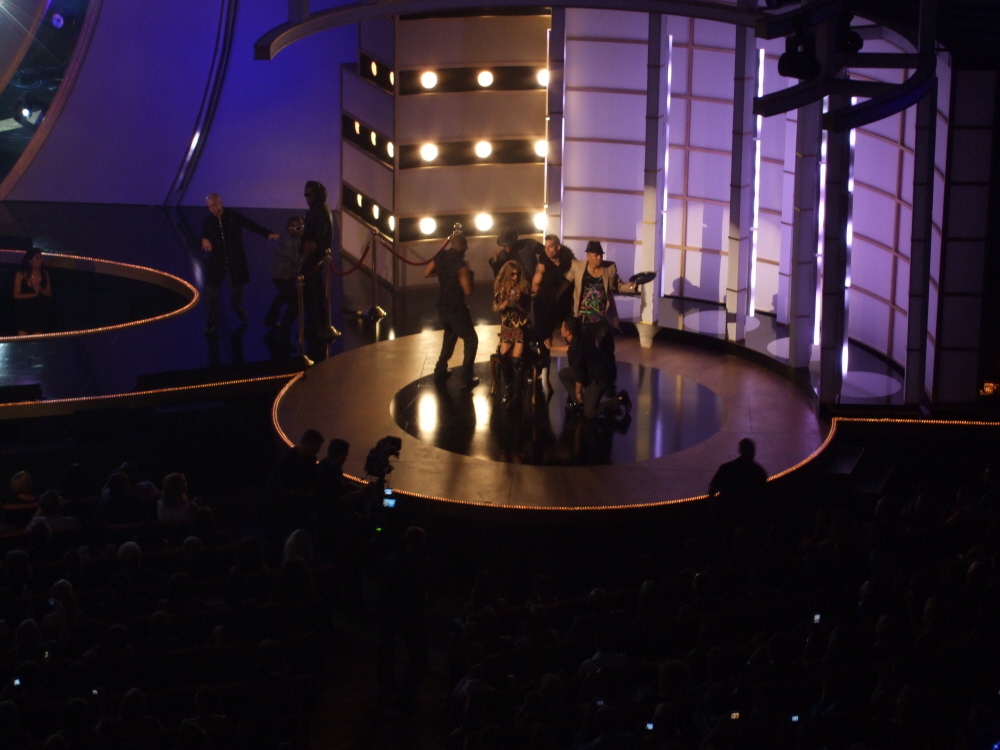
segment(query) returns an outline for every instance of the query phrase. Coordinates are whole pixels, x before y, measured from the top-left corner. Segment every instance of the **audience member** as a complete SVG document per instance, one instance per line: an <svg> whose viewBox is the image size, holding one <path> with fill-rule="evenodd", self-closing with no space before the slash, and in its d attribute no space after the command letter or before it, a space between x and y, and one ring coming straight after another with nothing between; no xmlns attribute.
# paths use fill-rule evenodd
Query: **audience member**
<svg viewBox="0 0 1000 750"><path fill-rule="evenodd" d="M33 481L31 475L25 471L19 471L12 476L10 480L10 496L5 504L28 504L36 502L36 496L33 491Z"/></svg>
<svg viewBox="0 0 1000 750"><path fill-rule="evenodd" d="M39 499L39 508L33 520L44 521L52 532L57 532L69 529L78 529L80 525L75 517L62 515L61 510L63 500L58 490L50 489L43 493Z"/></svg>
<svg viewBox="0 0 1000 750"><path fill-rule="evenodd" d="M317 462L317 456L324 441L323 437L317 430L307 429L298 444L287 451L279 460L271 474L268 484L267 522L271 533L271 554L276 560L280 555L281 546L289 533L298 528L306 528L309 524L313 509L314 489L314 474Z"/></svg>
<svg viewBox="0 0 1000 750"><path fill-rule="evenodd" d="M188 500L187 493L187 481L185 475L181 473L171 473L164 478L160 497L157 503L157 520L161 522L192 522L197 511L197 506Z"/></svg>

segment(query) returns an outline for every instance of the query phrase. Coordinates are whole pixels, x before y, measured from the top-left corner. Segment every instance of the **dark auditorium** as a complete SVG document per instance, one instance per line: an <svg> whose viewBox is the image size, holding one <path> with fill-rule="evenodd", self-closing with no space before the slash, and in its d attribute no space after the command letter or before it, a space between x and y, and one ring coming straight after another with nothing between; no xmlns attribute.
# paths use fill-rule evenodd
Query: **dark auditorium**
<svg viewBox="0 0 1000 750"><path fill-rule="evenodd" d="M1000 135L1000 5L994 0L554 0L187 0L0 0L0 308L0 750L996 750L1000 745Z"/></svg>

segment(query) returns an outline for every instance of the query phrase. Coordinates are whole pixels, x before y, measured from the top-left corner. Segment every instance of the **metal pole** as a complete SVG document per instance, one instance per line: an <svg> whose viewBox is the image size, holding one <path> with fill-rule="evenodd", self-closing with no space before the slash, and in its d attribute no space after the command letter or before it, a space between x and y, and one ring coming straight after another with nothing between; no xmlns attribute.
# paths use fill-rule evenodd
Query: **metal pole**
<svg viewBox="0 0 1000 750"><path fill-rule="evenodd" d="M371 230L370 245L372 277L372 299L371 306L365 311L365 315L372 321L376 321L380 320L386 316L386 312L377 303L377 288L378 278L376 257L377 241L377 230Z"/></svg>
<svg viewBox="0 0 1000 750"><path fill-rule="evenodd" d="M298 340L300 358L306 367L310 366L313 362L306 356L305 349L304 324L304 276L300 274L296 278L297 306L298 330L297 334Z"/></svg>

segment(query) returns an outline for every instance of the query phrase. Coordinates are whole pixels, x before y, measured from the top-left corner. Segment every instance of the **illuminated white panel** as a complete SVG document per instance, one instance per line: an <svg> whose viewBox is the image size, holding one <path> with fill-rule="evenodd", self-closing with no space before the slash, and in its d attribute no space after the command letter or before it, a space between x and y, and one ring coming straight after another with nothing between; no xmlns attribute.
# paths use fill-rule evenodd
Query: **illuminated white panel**
<svg viewBox="0 0 1000 750"><path fill-rule="evenodd" d="M887 304L862 293L852 293L850 298L851 308L851 314L849 318L849 336L867 345L880 352L888 353L888 332L889 310ZM854 260L852 254L852 268Z"/></svg>
<svg viewBox="0 0 1000 750"><path fill-rule="evenodd" d="M694 100L690 102L691 110L691 131L689 135L689 145L696 147L730 151L732 146L733 104L727 104ZM719 176L728 184L730 175Z"/></svg>
<svg viewBox="0 0 1000 750"><path fill-rule="evenodd" d="M689 95L688 86L690 59L690 49L680 45L675 35L671 58L671 91L672 97ZM671 130L675 119L672 111L671 116ZM672 100L671 107L675 104Z"/></svg>
<svg viewBox="0 0 1000 750"><path fill-rule="evenodd" d="M674 45L686 45L690 40L689 30L691 25L691 19L687 17L673 16L668 16L669 31L673 39Z"/></svg>
<svg viewBox="0 0 1000 750"><path fill-rule="evenodd" d="M871 136L862 131L858 131L855 146L854 177L856 182L864 182L895 196L897 191L899 150L896 145Z"/></svg>
<svg viewBox="0 0 1000 750"><path fill-rule="evenodd" d="M683 236L682 231L684 216L684 203L682 200L668 197L665 215L665 244L672 245L679 245L683 244Z"/></svg>
<svg viewBox="0 0 1000 750"><path fill-rule="evenodd" d="M905 363L907 351L907 315L898 311L893 311L892 350L889 357L898 362Z"/></svg>
<svg viewBox="0 0 1000 750"><path fill-rule="evenodd" d="M904 259L896 258L897 267L894 302L896 306L902 309L903 314L908 313L909 301L909 283L910 265L908 261ZM899 361L904 363L905 359Z"/></svg>
<svg viewBox="0 0 1000 750"><path fill-rule="evenodd" d="M704 203L689 199L687 206L687 228L686 245L721 252L728 239L728 222L729 206Z"/></svg>
<svg viewBox="0 0 1000 750"><path fill-rule="evenodd" d="M576 237L609 237L619 239L633 239L636 234L636 223L641 220L641 197L621 194L573 191L566 191L563 196L564 214L563 232L565 236Z"/></svg>
<svg viewBox="0 0 1000 750"><path fill-rule="evenodd" d="M876 134L895 142L899 141L900 131L901 114L896 114L866 125L859 130L859 134L867 132ZM915 105L907 110L907 118L915 118L916 110Z"/></svg>
<svg viewBox="0 0 1000 750"><path fill-rule="evenodd" d="M691 85L691 95L695 96L733 100L733 80L735 73L735 53L712 50L694 49L693 54Z"/></svg>
<svg viewBox="0 0 1000 750"><path fill-rule="evenodd" d="M911 250L912 224L912 209L904 205L900 205L899 213L898 252L905 257L909 258Z"/></svg>
<svg viewBox="0 0 1000 750"><path fill-rule="evenodd" d="M777 164L769 162L763 162L760 168L759 191L759 204L761 209L768 209L780 212L782 208L783 194L784 168L783 164Z"/></svg>
<svg viewBox="0 0 1000 750"><path fill-rule="evenodd" d="M780 215L768 213L760 213L758 223L758 259L778 262L780 257L781 239L782 228ZM774 273L777 274L777 265L773 265ZM759 264L764 267L769 264Z"/></svg>
<svg viewBox="0 0 1000 750"><path fill-rule="evenodd" d="M566 187L577 186L602 187L620 190L643 191L644 149L641 145L634 145L570 141L565 144L563 164L564 183Z"/></svg>
<svg viewBox="0 0 1000 750"><path fill-rule="evenodd" d="M681 251L675 248L665 247L663 254L663 264L662 273L665 278L673 280L679 280L681 269ZM666 291L667 294L678 295L680 292L679 287L679 282L676 281L672 284L668 284Z"/></svg>
<svg viewBox="0 0 1000 750"><path fill-rule="evenodd" d="M565 98L565 138L587 138L625 140L645 143L645 114L646 100L645 96L605 93L597 95L590 92L567 91ZM510 118L507 112L504 119Z"/></svg>
<svg viewBox="0 0 1000 750"><path fill-rule="evenodd" d="M572 64L565 67L565 81L567 87L587 87L637 90L646 93L647 48L646 44L624 43L612 43L601 41L581 41L569 39L566 46L567 60L572 60Z"/></svg>
<svg viewBox="0 0 1000 750"><path fill-rule="evenodd" d="M871 244L860 238L855 233L851 256L851 264L852 286L863 288L885 299L892 299L892 255L887 250Z"/></svg>
<svg viewBox="0 0 1000 750"><path fill-rule="evenodd" d="M566 9L566 37L610 37L646 41L648 36L648 17L645 13L617 11L574 9Z"/></svg>
<svg viewBox="0 0 1000 750"><path fill-rule="evenodd" d="M702 46L716 47L724 49L735 49L735 27L729 24L701 19L694 19L694 35L693 40L695 45Z"/></svg>
<svg viewBox="0 0 1000 750"><path fill-rule="evenodd" d="M755 289L755 311L760 312L774 313L775 309L775 304L777 300L779 282L778 265L758 263L757 267Z"/></svg>
<svg viewBox="0 0 1000 750"><path fill-rule="evenodd" d="M725 297L726 258L720 254L688 252L686 256L685 273L685 288L684 293L686 297L721 303Z"/></svg>
<svg viewBox="0 0 1000 750"><path fill-rule="evenodd" d="M680 196L684 194L686 153L685 150L678 148L669 148L669 161L670 167L667 172L666 191L668 196Z"/></svg>
<svg viewBox="0 0 1000 750"><path fill-rule="evenodd" d="M686 145L687 141L687 112L688 104L687 100L672 98L671 103L671 118L669 130L669 143L672 145ZM671 159L671 166L673 162ZM671 172L675 170L670 169Z"/></svg>
<svg viewBox="0 0 1000 750"><path fill-rule="evenodd" d="M785 156L786 134L786 118L782 116L768 118L763 118L763 124L759 135L761 144L761 155L762 159L784 160Z"/></svg>
<svg viewBox="0 0 1000 750"><path fill-rule="evenodd" d="M854 193L853 214L853 227L855 236L861 234L889 247L894 246L894 215L895 201L877 192L856 184Z"/></svg>
<svg viewBox="0 0 1000 750"><path fill-rule="evenodd" d="M690 151L689 156L688 195L693 197L724 201L728 204L730 187L730 171L731 157L727 154L723 155L696 151Z"/></svg>

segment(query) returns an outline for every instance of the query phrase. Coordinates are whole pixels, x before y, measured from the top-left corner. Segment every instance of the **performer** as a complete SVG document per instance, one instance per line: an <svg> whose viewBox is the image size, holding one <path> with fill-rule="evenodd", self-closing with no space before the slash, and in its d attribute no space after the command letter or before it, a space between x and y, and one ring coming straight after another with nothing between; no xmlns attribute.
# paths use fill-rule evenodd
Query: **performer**
<svg viewBox="0 0 1000 750"><path fill-rule="evenodd" d="M201 248L209 254L205 279L205 294L208 306L208 321L205 331L205 335L214 335L217 329L219 312L219 291L224 280L229 278L231 293L231 306L242 324L249 320L242 304L244 288L249 281L249 272L241 233L244 227L272 241L278 240L279 235L260 225L234 209L225 209L218 194L210 193L206 198L206 204L211 214L203 220L201 235Z"/></svg>
<svg viewBox="0 0 1000 750"><path fill-rule="evenodd" d="M561 243L556 235L549 234L545 236L544 251L539 256L531 287L533 297L534 329L536 340L540 343L551 336L562 320L571 313L572 296L570 292L572 285L565 277L575 259L572 251ZM542 366L548 366L548 350L541 346Z"/></svg>
<svg viewBox="0 0 1000 750"><path fill-rule="evenodd" d="M331 324L329 304L327 300L324 271L324 260L332 252L333 242L340 237L339 223L327 204L328 193L326 188L321 182L310 180L305 185L303 194L307 202L309 209L304 219L304 229L302 239L302 250L303 256L302 273L304 277L303 302L306 334L323 342L338 338L342 334Z"/></svg>
<svg viewBox="0 0 1000 750"><path fill-rule="evenodd" d="M49 273L43 265L41 250L33 248L26 252L14 277L13 293L16 331L19 336L34 334L43 332L46 323L49 301L52 293Z"/></svg>
<svg viewBox="0 0 1000 750"><path fill-rule="evenodd" d="M527 274L526 278L529 279L533 277L538 260L538 256L544 252L542 245L535 240L528 238L519 240L517 232L513 228L505 227L499 233L492 257L488 262L496 278L505 264L511 260L518 260Z"/></svg>
<svg viewBox="0 0 1000 750"><path fill-rule="evenodd" d="M574 260L564 277L573 284L573 299L572 310L582 323L582 333L591 336L610 363L611 371L610 385L615 384L617 373L613 329L620 328L614 293L636 293L640 285L621 281L615 263L603 261L604 251L600 242L591 240L586 247L586 260Z"/></svg>
<svg viewBox="0 0 1000 750"><path fill-rule="evenodd" d="M271 269L272 279L277 289L277 293L264 320L265 327L272 327L279 324L279 316L284 306L285 311L280 320L280 330L287 332L298 312L298 305L296 279L300 272L302 262L301 253L301 240L304 229L303 218L296 216L288 218L285 232L281 238L273 259Z"/></svg>
<svg viewBox="0 0 1000 750"><path fill-rule="evenodd" d="M478 346L478 338L465 297L473 292L473 274L464 258L469 244L463 234L454 234L449 243L450 247L442 250L425 268L424 275L426 279L436 275L439 281L438 311L444 334L441 351L434 372L435 383L441 385L450 375L447 366L459 338L463 340L464 351L461 369L461 385L466 388L474 388L480 381L474 374L474 364Z"/></svg>
<svg viewBox="0 0 1000 750"><path fill-rule="evenodd" d="M523 377L523 353L530 326L529 313L531 299L523 267L515 260L509 260L501 269L495 281L493 311L501 314L501 320L499 352L504 381L503 403L507 404L512 402Z"/></svg>
<svg viewBox="0 0 1000 750"><path fill-rule="evenodd" d="M614 415L621 407L627 414L631 411L632 403L628 393L623 389L613 397L602 401L603 395L609 386L613 384L613 364L600 350L591 336L583 331L580 319L570 315L563 321L560 331L564 339L568 342L568 346L554 346L549 338L544 343L550 351L567 353L569 366L560 370L559 376L567 391L567 408L582 408L584 416L589 419L605 415Z"/></svg>

